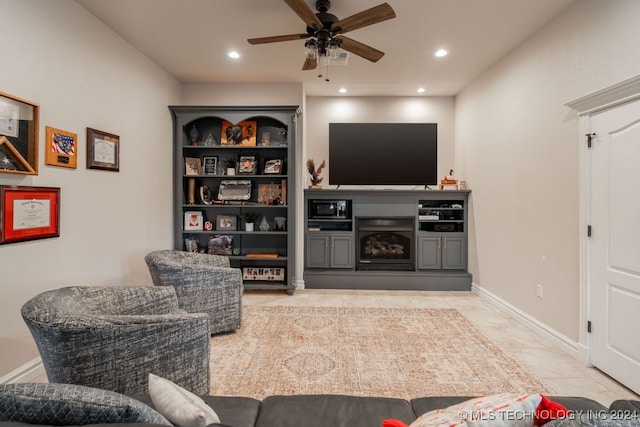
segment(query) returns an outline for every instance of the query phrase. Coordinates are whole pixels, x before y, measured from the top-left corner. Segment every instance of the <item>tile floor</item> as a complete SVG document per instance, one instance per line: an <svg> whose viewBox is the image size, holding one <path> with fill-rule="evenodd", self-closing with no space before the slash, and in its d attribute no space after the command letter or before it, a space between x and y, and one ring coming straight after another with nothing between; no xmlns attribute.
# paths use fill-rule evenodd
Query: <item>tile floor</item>
<svg viewBox="0 0 640 427"><path fill-rule="evenodd" d="M484 333L502 347L505 352L531 370L559 395L589 397L607 406L616 399L640 399L640 397L595 368L586 367L572 356L554 346L473 292L376 291L345 290L299 290L292 296L278 292L246 291L242 302L248 306L273 305L360 307L372 307L457 308Z"/></svg>

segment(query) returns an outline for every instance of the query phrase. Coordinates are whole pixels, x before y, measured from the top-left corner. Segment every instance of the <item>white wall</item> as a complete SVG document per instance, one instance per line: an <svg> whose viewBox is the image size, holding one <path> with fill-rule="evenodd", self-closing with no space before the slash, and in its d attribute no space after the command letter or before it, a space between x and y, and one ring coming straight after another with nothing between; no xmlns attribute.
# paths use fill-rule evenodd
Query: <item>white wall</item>
<svg viewBox="0 0 640 427"><path fill-rule="evenodd" d="M456 171L472 188L470 266L476 284L574 341L578 341L579 297L579 232L579 201L578 150L584 149L584 143L578 143L578 124L575 115L565 103L640 73L640 28L637 24L640 13L640 3L636 0L581 0L574 5L466 88L456 99ZM543 284L543 299L536 297L536 283Z"/></svg>
<svg viewBox="0 0 640 427"><path fill-rule="evenodd" d="M307 97L305 120L306 120L305 159L312 158L318 166L323 160L329 161L329 148L328 144L329 130L329 122L354 122L373 123L377 122L396 123L438 123L438 176L444 177L454 166L454 127L455 99L451 97ZM330 180L328 167L323 170L323 188L334 188L335 186L326 185ZM411 153L400 153L397 155L411 155ZM352 188L347 185L340 188ZM405 188L408 186L399 186L396 188ZM309 185L308 175L306 185ZM380 173L384 173L383 167Z"/></svg>
<svg viewBox="0 0 640 427"><path fill-rule="evenodd" d="M0 378L38 356L34 342L20 315L20 308L25 301L41 291L69 285L96 285L151 284L143 257L149 250L171 247L172 209L171 205L172 135L170 115L167 106L180 101L180 85L72 0L0 0L3 40L0 74L0 90L40 105L40 147L39 174L35 176L16 176L0 173L0 185L49 186L61 188L60 237L0 246ZM120 135L120 172L112 172L86 169L86 127L90 127ZM76 170L44 165L45 125L76 133L79 139L78 166Z"/></svg>

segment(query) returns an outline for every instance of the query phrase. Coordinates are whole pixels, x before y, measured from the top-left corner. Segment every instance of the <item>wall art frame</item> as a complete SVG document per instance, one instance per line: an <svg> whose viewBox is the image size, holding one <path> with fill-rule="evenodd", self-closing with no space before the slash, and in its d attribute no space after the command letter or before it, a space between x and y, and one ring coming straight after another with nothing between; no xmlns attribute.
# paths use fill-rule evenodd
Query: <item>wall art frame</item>
<svg viewBox="0 0 640 427"><path fill-rule="evenodd" d="M39 120L40 105L5 93L0 91L0 172L27 175L38 175Z"/></svg>
<svg viewBox="0 0 640 427"><path fill-rule="evenodd" d="M60 211L60 187L1 186L0 186L0 244L4 244L55 237L59 237L60 233L59 223Z"/></svg>
<svg viewBox="0 0 640 427"><path fill-rule="evenodd" d="M120 136L91 128L87 128L87 169L98 169L118 172L120 167Z"/></svg>
<svg viewBox="0 0 640 427"><path fill-rule="evenodd" d="M77 168L78 139L77 134L55 128L50 126L46 126L45 151L45 164L55 166L65 167L74 169Z"/></svg>

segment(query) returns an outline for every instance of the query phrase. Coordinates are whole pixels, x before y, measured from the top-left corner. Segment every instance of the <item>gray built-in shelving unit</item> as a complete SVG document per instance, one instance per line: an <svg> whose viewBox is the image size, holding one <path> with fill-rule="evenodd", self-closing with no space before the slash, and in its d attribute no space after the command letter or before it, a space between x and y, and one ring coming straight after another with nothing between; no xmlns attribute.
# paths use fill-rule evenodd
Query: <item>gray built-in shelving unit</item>
<svg viewBox="0 0 640 427"><path fill-rule="evenodd" d="M243 107L169 106L173 121L174 143L174 247L178 250L187 250L186 239L196 243L199 249L209 253L209 241L220 236L228 236L232 241L231 266L242 269L245 289L285 290L292 295L295 288L293 277L295 270L295 182L296 118L298 114L298 106ZM224 121L233 124L244 122L255 122L256 128L250 131L255 134L256 145L230 144L221 146ZM250 197L246 200L218 200L219 189L223 181L237 181L250 182ZM252 156L255 160L255 170L232 176L227 175L224 165L226 159L238 159L242 156ZM203 230L186 229L185 216L187 212L202 212ZM245 231L244 213L255 210L259 215L254 231ZM200 159L203 168L198 174L187 174L186 158ZM263 189L269 186L283 192L275 200L265 201ZM267 160L281 160L281 169L275 172L271 169L265 170ZM199 189L205 185L210 189L213 200L202 200ZM216 158L218 167L204 167L204 157ZM260 230L261 218L266 218L269 230ZM219 222L226 218L232 219L223 223L228 227L220 229ZM197 132L197 144L192 143L194 127ZM282 217L287 223L282 230ZM267 144L263 142L268 133ZM205 223L213 228L208 230ZM279 225L274 222L277 216Z"/></svg>
<svg viewBox="0 0 640 427"><path fill-rule="evenodd" d="M471 290L472 277L468 270L468 226L469 190L379 190L305 189L305 260L304 279L306 288L413 290ZM312 203L319 200L338 200L347 202L346 215L339 218L318 218L313 216ZM383 246L392 247L399 242L403 245L402 256L378 259L375 252L378 248L372 247L373 255L366 255L369 240Z"/></svg>

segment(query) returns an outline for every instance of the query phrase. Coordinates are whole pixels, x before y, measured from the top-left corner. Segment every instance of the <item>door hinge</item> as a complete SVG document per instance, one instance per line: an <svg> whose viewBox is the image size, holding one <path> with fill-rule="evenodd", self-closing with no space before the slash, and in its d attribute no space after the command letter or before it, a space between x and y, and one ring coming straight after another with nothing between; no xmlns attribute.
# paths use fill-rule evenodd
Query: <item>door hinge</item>
<svg viewBox="0 0 640 427"><path fill-rule="evenodd" d="M596 135L596 133L588 133L587 135L586 133L587 139L587 147L590 148L592 147L592 140Z"/></svg>
<svg viewBox="0 0 640 427"><path fill-rule="evenodd" d="M592 235L592 227L593 226L589 225L587 227L587 237L591 237Z"/></svg>
<svg viewBox="0 0 640 427"><path fill-rule="evenodd" d="M592 325L591 321L587 321L587 333L591 333L592 331Z"/></svg>

